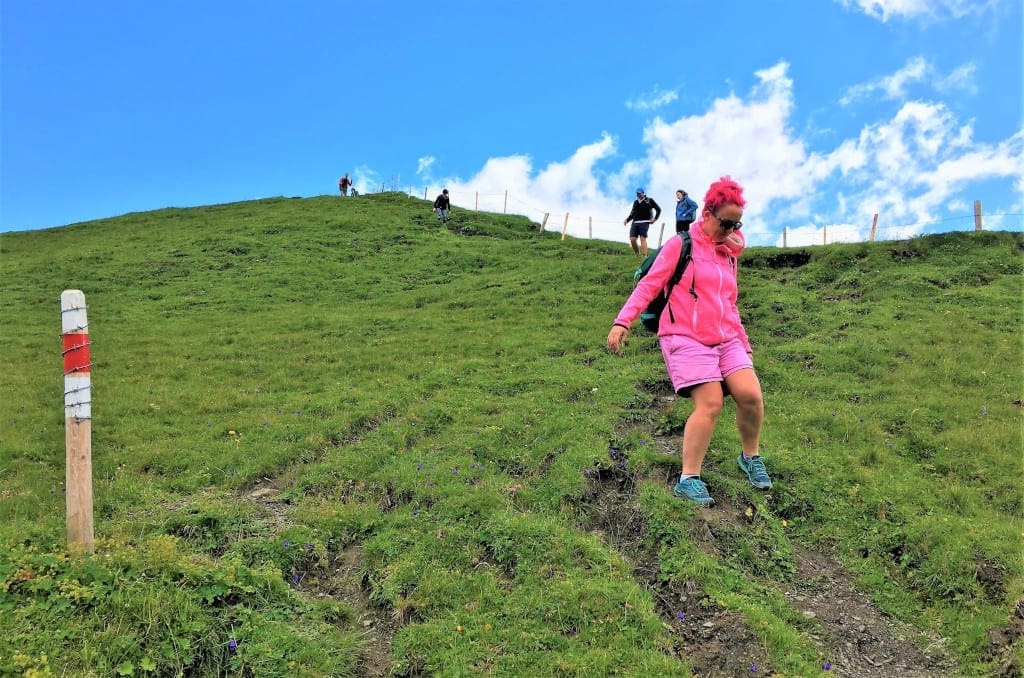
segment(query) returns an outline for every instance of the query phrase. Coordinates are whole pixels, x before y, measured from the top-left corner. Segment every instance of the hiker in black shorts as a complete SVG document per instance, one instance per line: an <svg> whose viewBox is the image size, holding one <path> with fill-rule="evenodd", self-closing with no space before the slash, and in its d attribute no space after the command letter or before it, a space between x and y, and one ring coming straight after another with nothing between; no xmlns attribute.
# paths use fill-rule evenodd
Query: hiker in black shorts
<svg viewBox="0 0 1024 678"><path fill-rule="evenodd" d="M652 222L657 220L662 211L659 205L645 194L644 188L640 187L635 190L637 198L634 202L630 213L624 221L625 226L631 223L629 235L631 247L635 253L645 258L647 254L647 242L649 227Z"/></svg>

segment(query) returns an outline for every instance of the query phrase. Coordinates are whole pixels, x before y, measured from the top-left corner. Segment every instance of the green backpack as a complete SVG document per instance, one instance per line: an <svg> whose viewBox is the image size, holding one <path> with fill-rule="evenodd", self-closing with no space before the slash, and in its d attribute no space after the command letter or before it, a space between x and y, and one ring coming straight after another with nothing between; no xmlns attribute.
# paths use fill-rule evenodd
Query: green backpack
<svg viewBox="0 0 1024 678"><path fill-rule="evenodd" d="M641 324L651 332L657 333L662 312L667 305L668 299L674 287L680 280L688 264L691 260L691 239L688 232L684 231L678 234L682 241L680 257L665 289L659 292L640 315ZM646 275L656 258L661 248L648 255L634 274L634 284L638 283ZM695 295L692 285L690 293ZM671 308L669 308L670 316L673 320Z"/></svg>

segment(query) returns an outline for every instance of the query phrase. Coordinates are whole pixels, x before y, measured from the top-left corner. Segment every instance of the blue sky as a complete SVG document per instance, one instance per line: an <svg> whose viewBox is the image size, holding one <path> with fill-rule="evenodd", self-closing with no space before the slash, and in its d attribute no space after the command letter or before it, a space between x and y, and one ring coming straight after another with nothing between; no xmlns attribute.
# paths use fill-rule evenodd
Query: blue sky
<svg viewBox="0 0 1024 678"><path fill-rule="evenodd" d="M625 241L623 221L638 185L672 214L676 187L700 201L711 180L728 173L746 187L745 233L752 244L796 244L865 239L875 212L881 238L973 228L974 200L981 200L986 228L1020 230L1024 208L1024 129L1022 125L1022 3L1018 0L772 0L648 3L503 1L255 2L51 2L0 4L0 231L41 228L165 207L215 204L273 196L337 195L337 177L349 171L362 193L388 187L431 198L446 185L456 205L502 211L521 213L578 236Z"/></svg>

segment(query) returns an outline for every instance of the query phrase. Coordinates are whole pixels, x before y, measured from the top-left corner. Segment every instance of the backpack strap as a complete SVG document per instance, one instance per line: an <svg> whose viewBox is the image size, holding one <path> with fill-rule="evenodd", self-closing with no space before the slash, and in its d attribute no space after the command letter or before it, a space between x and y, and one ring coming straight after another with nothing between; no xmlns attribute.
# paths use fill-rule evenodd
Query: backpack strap
<svg viewBox="0 0 1024 678"><path fill-rule="evenodd" d="M679 233L682 242L680 256L673 273L668 282L665 295L666 301L671 321L675 322L674 316L672 312L671 304L668 301L675 286L681 279L684 272L687 266L692 259L692 244L690 235L687 231L683 231ZM695 276L691 283L689 292L696 301L697 297L695 290Z"/></svg>

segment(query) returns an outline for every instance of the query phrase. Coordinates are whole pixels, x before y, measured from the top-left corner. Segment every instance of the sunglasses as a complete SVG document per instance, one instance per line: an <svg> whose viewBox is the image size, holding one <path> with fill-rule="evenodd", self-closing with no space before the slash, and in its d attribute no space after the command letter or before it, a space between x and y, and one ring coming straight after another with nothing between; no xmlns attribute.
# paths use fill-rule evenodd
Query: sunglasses
<svg viewBox="0 0 1024 678"><path fill-rule="evenodd" d="M742 226L742 222L738 220L734 220L722 219L717 215L713 215L719 222L722 229L726 231L736 231L740 230Z"/></svg>

